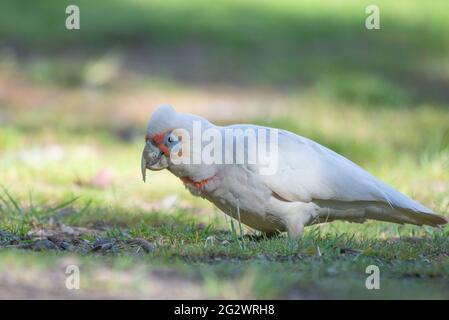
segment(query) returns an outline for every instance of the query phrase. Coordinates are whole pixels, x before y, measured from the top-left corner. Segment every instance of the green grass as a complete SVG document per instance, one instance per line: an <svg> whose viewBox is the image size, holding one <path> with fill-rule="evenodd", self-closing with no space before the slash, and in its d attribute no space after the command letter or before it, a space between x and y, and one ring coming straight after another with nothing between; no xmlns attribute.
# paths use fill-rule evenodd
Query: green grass
<svg viewBox="0 0 449 320"><path fill-rule="evenodd" d="M446 37L449 27L446 15L449 5L445 0L430 1L423 5L420 1L377 1L381 11L381 31L369 31L364 28L365 8L370 1L322 1L318 4L314 1L215 1L212 6L205 0L183 1L90 1L80 0L70 3L80 5L82 25L79 31L67 31L64 26L66 2L41 1L27 5L8 0L2 1L0 13L0 37L4 44L25 56L34 55L36 59L20 59L16 62L32 80L38 83L72 86L103 83L110 78L123 82L123 74L136 74L143 81L156 81L187 85L192 84L221 84L236 83L245 87L274 86L288 91L324 95L333 102L352 103L377 107L393 107L416 106L427 101L440 105L447 102L448 75L447 71L449 44ZM7 49L3 54L14 61Z"/></svg>
<svg viewBox="0 0 449 320"><path fill-rule="evenodd" d="M92 243L99 239L112 238L120 244L116 249L104 252L90 251L64 251L36 253L2 249L0 270L9 270L11 258L15 260L14 277L17 281L28 283L18 275L30 264L34 266L30 272L49 279L50 289L44 291L51 296L53 291L68 297L84 296L89 297L138 297L144 294L157 299L158 292L149 282L161 272L170 272L188 287L193 286L198 297L221 298L447 298L449 239L449 229L438 230L371 222L361 225L341 222L307 229L305 236L299 243L291 243L285 235L271 240L247 235L255 233L246 228L244 240L239 239L238 220L231 229L231 222L204 201L194 199L183 190L179 182L165 173L150 174L150 184L144 185L139 178L137 159L141 145L137 143L127 144L102 139L101 135L94 136L96 149L89 168L79 153L77 138L64 144L65 157L42 163L3 159L2 166L8 169L2 174L9 191L2 191L0 210L0 229L22 238L19 242L32 242L34 238L29 236L31 231L56 229L55 220L66 225L97 229L98 235L80 237ZM438 212L448 215L447 181L448 155L446 148L423 152L421 156L403 157L406 153L414 154L414 146L401 153L384 152L402 135L393 135L390 142L375 148L385 159L370 158L362 161L373 171L384 179L429 205ZM52 274L63 271L61 265L66 259L74 259L83 269L83 290L72 296ZM105 162L115 177L111 185L99 188L76 184L77 179L88 181ZM381 267L381 291L367 291L364 286L366 267L372 264ZM156 245L154 251L147 253L125 244L128 239L143 238ZM160 206L163 199L173 194L181 196L174 206L165 208ZM356 156L360 151L356 144L348 142L339 150ZM13 158L16 151L28 149L25 144L8 148L7 155ZM115 275L99 281L94 280L99 271ZM273 122L291 130L296 129L281 119ZM136 156L136 166L129 162L129 154ZM34 148L44 148L45 142L37 142ZM175 292L168 291L168 296L179 297ZM129 279L125 281L112 279L121 279L125 273ZM367 140L366 144L376 145L373 140ZM422 121L418 114L415 121ZM46 266L40 266L44 259ZM75 196L80 198L70 202Z"/></svg>
<svg viewBox="0 0 449 320"><path fill-rule="evenodd" d="M443 230L388 225L380 223L369 223L357 226L346 223L336 223L324 226L308 228L300 243L293 243L283 236L271 239L244 237L245 246L241 246L238 239L218 221L207 225L200 224L198 218L184 212L161 219L157 213L147 213L144 220L137 222L128 221L125 227L108 229L94 236L82 237L87 241L94 241L99 238L114 239L122 245L113 250L103 252L93 251L86 253L64 251L35 253L31 252L4 250L0 253L0 268L2 275L6 272L23 285L31 286L29 278L40 277L48 280L49 289L41 288L44 294L58 292L66 297L73 297L71 292L65 290L61 278L67 264L76 264L81 268L82 290L75 295L90 297L138 297L143 293L147 293L146 298L158 298L155 287L150 283L161 273L166 273L171 278L179 279L181 290L183 286L192 286L199 297L218 298L448 298L447 290L449 242L449 229ZM39 213L38 209L20 210L23 221L30 228L52 228ZM369 264L379 266L381 273L381 289L377 291L365 290L366 268ZM132 238L144 238L155 244L154 250L148 253L124 245L125 241ZM189 297L187 293L182 294L167 287L164 297ZM18 218L15 214L12 224L6 223L13 218L3 215L2 226L14 225ZM18 235L23 233L12 227L8 229ZM101 278L102 272L108 276ZM126 273L126 281L121 280ZM32 227L28 221L34 221Z"/></svg>
<svg viewBox="0 0 449 320"><path fill-rule="evenodd" d="M141 181L139 167L145 123L156 104L169 102L181 111L198 113L220 124L247 122L287 129L313 139L351 159L386 182L445 216L449 216L449 82L448 1L377 1L381 9L381 31L367 31L364 27L366 1L214 1L75 1L81 8L81 31L64 30L65 2L37 1L25 5L9 0L0 3L0 148L0 297L36 297L206 298L449 298L449 226L440 230L373 222L361 225L341 222L307 228L302 240L294 244L284 235L269 240L225 216L206 201L190 196L178 179L166 172L149 173L147 185ZM81 291L65 289L65 265L79 264L81 272ZM381 290L366 290L366 266L378 265L381 272ZM53 239L60 249L38 251L34 243L42 238ZM151 244L149 249L132 241L143 238Z"/></svg>

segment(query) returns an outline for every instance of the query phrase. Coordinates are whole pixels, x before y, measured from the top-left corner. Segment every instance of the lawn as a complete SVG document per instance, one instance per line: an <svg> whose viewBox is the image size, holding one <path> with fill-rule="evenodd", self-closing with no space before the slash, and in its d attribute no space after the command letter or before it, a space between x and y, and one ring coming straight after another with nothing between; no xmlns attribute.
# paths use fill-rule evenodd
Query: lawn
<svg viewBox="0 0 449 320"><path fill-rule="evenodd" d="M337 298L402 299L449 299L449 226L439 229L370 222L363 224L340 222L309 227L300 242L292 242L284 235L268 239L247 227L241 236L237 224L204 200L192 197L178 179L166 172L149 172L146 185L140 179L140 161L146 122L159 103L170 103L179 111L197 113L218 124L252 123L283 128L313 139L355 161L370 172L439 213L449 218L449 26L447 1L377 1L381 9L381 30L367 31L364 27L366 1L236 1L75 1L81 8L81 30L64 30L65 2L46 1L24 4L5 0L0 5L0 298L194 298L333 299ZM80 290L67 290L65 270L71 264L80 269ZM368 265L380 267L380 290L367 290L365 285Z"/></svg>

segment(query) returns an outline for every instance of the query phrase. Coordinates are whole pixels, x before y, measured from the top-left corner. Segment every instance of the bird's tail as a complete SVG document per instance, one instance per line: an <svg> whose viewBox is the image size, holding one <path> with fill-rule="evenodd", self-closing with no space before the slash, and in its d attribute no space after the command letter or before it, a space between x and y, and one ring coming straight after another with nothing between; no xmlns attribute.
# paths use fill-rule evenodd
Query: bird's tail
<svg viewBox="0 0 449 320"><path fill-rule="evenodd" d="M403 208L382 202L366 201L361 201L349 202L330 200L318 200L314 202L320 207L317 219L314 223L330 222L336 220L345 220L353 222L358 222L362 223L368 219L390 222L401 224L426 225L434 227L442 226L448 223L447 218L433 213L431 209L421 206L422 210L415 208Z"/></svg>
<svg viewBox="0 0 449 320"><path fill-rule="evenodd" d="M379 210L366 210L366 218L402 224L406 223L409 224L420 225L418 226L426 225L434 227L442 226L448 223L448 219L440 215L434 213L426 212L414 211L414 210L395 207L388 208L383 208L382 212L379 212Z"/></svg>
<svg viewBox="0 0 449 320"><path fill-rule="evenodd" d="M445 217L436 214L429 208L403 194L392 187L378 180L377 184L377 188L383 196L383 200L387 203L388 207L382 209L382 215L376 219L379 220L384 220L381 218L393 219L388 221L399 223L405 223L417 225L427 225L435 227L444 225L449 222ZM367 215L370 214L368 210Z"/></svg>

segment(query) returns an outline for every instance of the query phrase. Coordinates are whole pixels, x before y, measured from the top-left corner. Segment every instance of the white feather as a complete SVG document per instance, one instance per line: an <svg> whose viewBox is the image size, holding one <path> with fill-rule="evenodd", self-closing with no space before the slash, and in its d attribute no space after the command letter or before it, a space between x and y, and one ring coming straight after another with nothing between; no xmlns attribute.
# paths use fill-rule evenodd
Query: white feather
<svg viewBox="0 0 449 320"><path fill-rule="evenodd" d="M434 214L432 210L413 200L375 177L348 159L325 147L313 141L286 131L281 131L279 137L279 169L277 175L261 176L262 180L275 192L283 198L289 201L316 202L320 203L320 200L328 200L327 205L341 206L341 202L353 203L353 206L361 208L365 206L372 208L374 204L378 204L386 216L382 219L382 214L368 214L362 210L354 210L354 216L358 213L367 214L366 218L375 218L380 220L401 220L402 215L406 215L402 222L412 223L418 217L422 217L422 221L418 218L415 224L443 224L447 221ZM396 219L389 215L398 215ZM409 210L412 217L407 216ZM417 215L412 213L420 213L422 216Z"/></svg>
<svg viewBox="0 0 449 320"><path fill-rule="evenodd" d="M432 210L413 200L375 177L351 161L316 142L284 130L279 130L278 141L278 167L274 174L268 175L259 174L261 167L257 165L213 165L171 165L167 168L177 176L183 178L188 177L192 181L200 181L214 176L203 188L198 189L193 185L186 185L192 193L208 199L229 215L234 216L237 209L241 212L242 222L265 232L274 232L278 230L288 230L292 236L301 236L304 225L313 223L340 219L358 222L373 219L401 223L437 226L447 223L444 217L434 214ZM237 129L270 129L252 125L235 125L227 127L219 127L198 116L179 113L169 106L164 106L155 111L149 123L147 132L150 136L171 130L181 128L191 132L193 121L200 121L203 128L216 128L223 131L228 128Z"/></svg>

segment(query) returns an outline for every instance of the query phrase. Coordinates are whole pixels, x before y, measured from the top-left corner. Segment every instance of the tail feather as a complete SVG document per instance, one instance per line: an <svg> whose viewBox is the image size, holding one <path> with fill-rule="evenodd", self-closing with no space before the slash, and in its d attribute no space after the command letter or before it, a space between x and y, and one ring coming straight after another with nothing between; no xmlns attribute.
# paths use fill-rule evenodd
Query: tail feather
<svg viewBox="0 0 449 320"><path fill-rule="evenodd" d="M442 226L448 223L448 220L444 217L433 213L416 211L413 210L395 207L391 208L384 208L381 210L374 210L366 209L366 218L402 224L406 223L420 226L425 225L436 227Z"/></svg>
<svg viewBox="0 0 449 320"><path fill-rule="evenodd" d="M377 209L370 211L368 207L365 213L367 218L398 223L402 224L405 223L417 225L427 225L435 227L441 226L449 222L445 217L435 214L431 209L408 197L392 187L378 180L376 186L379 192L383 195L384 199L383 200L388 204L388 208L378 205ZM383 209L379 212L379 208Z"/></svg>
<svg viewBox="0 0 449 320"><path fill-rule="evenodd" d="M358 201L350 202L331 200L316 200L315 202L319 208L318 219L312 223L328 222L336 220L344 220L363 223L365 220L370 219L401 224L426 225L434 227L442 226L448 223L447 218L434 213L429 209L423 206L426 211L421 211L414 208L403 208L383 202L367 201Z"/></svg>

